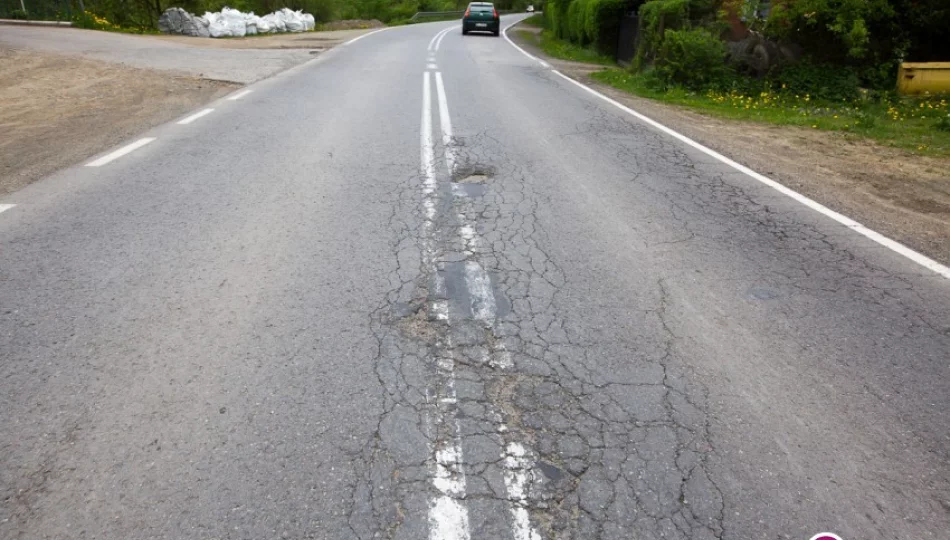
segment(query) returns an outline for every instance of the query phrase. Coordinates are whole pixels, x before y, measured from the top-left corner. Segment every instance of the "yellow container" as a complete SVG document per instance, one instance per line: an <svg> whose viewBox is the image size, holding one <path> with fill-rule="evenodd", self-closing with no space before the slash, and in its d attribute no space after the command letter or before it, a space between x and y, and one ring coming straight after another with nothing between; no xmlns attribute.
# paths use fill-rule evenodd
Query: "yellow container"
<svg viewBox="0 0 950 540"><path fill-rule="evenodd" d="M950 62L930 62L928 63L903 63L899 69L898 80L898 91L902 94L921 94L927 92L933 94L950 93Z"/></svg>

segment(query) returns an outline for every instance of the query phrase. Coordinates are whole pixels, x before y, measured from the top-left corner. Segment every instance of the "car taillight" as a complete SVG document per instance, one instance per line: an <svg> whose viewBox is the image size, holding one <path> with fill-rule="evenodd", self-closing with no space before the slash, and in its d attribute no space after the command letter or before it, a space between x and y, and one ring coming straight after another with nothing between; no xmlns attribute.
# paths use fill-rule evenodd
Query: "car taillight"
<svg viewBox="0 0 950 540"><path fill-rule="evenodd" d="M495 19L499 18L499 16L497 10L493 8L493 14Z"/></svg>
<svg viewBox="0 0 950 540"><path fill-rule="evenodd" d="M470 15L470 9L466 9L465 14L464 12L464 17L469 17Z"/></svg>

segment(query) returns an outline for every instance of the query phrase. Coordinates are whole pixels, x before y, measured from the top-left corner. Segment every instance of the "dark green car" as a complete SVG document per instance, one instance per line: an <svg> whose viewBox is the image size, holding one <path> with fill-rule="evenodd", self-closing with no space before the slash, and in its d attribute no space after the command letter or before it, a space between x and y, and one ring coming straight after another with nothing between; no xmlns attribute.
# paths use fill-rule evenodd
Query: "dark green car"
<svg viewBox="0 0 950 540"><path fill-rule="evenodd" d="M492 3L488 2L471 2L468 6L462 19L462 34L467 35L470 31L490 32L497 36L500 34L500 19L497 11Z"/></svg>

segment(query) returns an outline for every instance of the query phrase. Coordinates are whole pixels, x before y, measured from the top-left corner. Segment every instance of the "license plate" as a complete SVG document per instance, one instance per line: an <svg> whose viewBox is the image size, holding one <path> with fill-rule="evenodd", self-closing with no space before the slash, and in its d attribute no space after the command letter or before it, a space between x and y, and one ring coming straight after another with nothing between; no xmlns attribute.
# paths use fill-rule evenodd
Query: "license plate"
<svg viewBox="0 0 950 540"><path fill-rule="evenodd" d="M476 23L476 27L487 27L487 23Z"/></svg>

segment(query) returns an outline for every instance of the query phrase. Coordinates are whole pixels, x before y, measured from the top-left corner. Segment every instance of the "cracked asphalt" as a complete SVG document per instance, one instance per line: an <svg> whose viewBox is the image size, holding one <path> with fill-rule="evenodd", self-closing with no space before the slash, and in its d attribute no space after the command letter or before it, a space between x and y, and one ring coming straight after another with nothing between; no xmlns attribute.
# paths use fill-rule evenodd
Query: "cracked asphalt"
<svg viewBox="0 0 950 540"><path fill-rule="evenodd" d="M437 33L456 23L436 23L389 29L328 53L314 62L251 87L252 93L187 126L165 125L146 134L158 140L102 168L72 167L0 200L16 206L0 218L0 538L393 539L805 539L827 530L849 539L943 539L950 530L950 282L579 90L498 38L448 31L436 51L427 51Z"/></svg>

